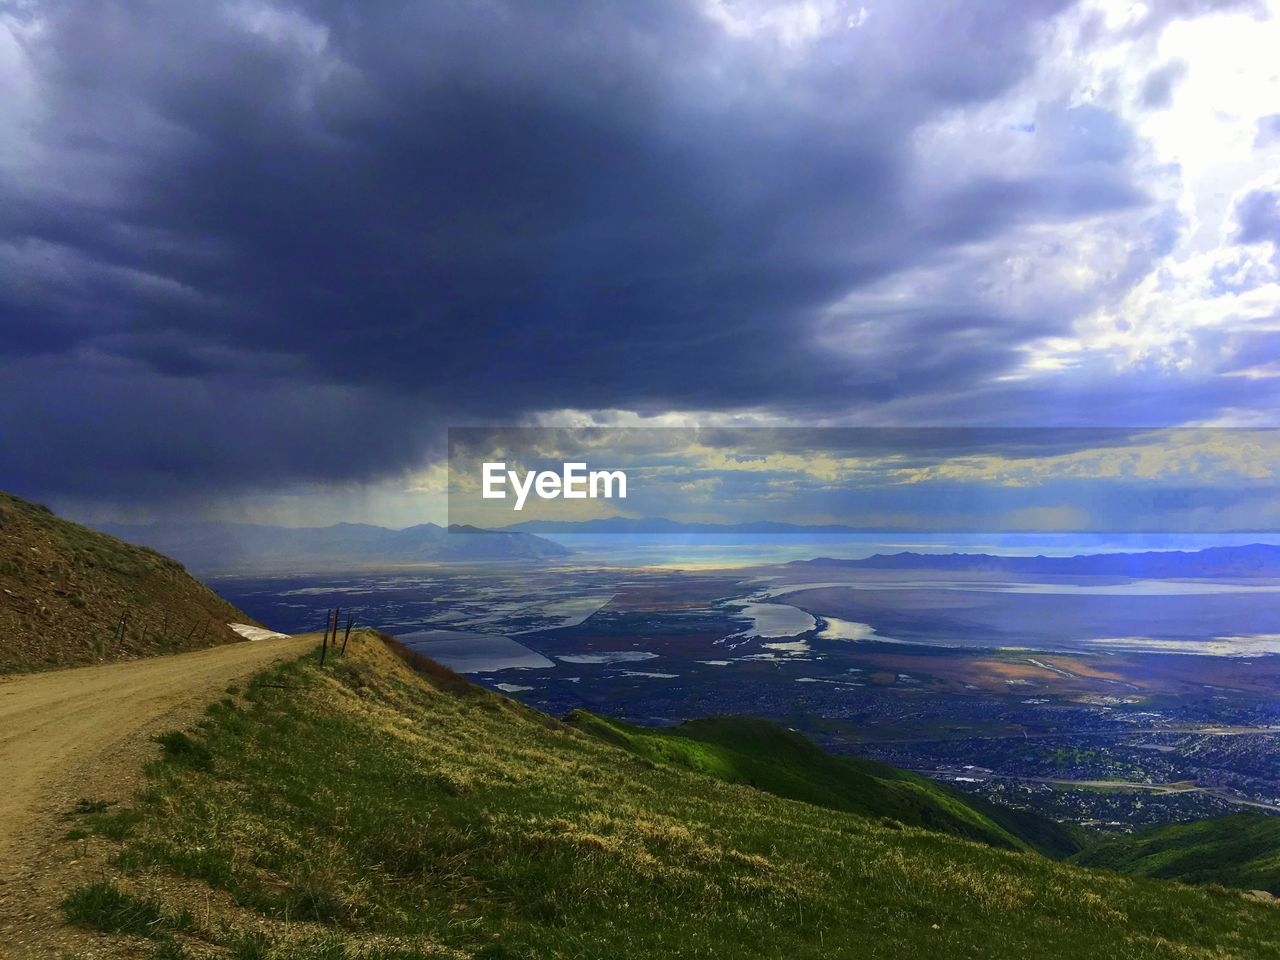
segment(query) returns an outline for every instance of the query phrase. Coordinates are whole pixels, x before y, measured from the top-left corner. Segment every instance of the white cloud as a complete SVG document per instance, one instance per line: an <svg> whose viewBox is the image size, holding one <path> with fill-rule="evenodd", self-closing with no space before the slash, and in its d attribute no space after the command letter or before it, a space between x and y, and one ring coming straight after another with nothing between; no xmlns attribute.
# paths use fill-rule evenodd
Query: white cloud
<svg viewBox="0 0 1280 960"><path fill-rule="evenodd" d="M732 0L705 0L703 7L704 14L734 38L772 41L783 48L796 50L804 48L816 41L844 29L857 27L866 22L869 12L864 6L854 10L848 0L802 0L780 3L743 2Z"/></svg>
<svg viewBox="0 0 1280 960"><path fill-rule="evenodd" d="M1280 285L1269 245L1237 246L1234 207L1240 196L1268 180L1280 159L1277 145L1255 149L1260 119L1275 112L1280 99L1280 72L1274 67L1280 42L1280 5L1271 2L1266 20L1245 9L1167 23L1153 36L1122 32L1101 41L1080 77L1081 96L1091 89L1112 103L1132 126L1144 146L1151 175L1144 181L1162 198L1175 203L1184 224L1174 247L1120 295L1079 316L1073 336L1040 342L1028 355L1029 370L1072 366L1088 355L1104 355L1118 371L1150 363L1187 374L1209 375L1231 366L1234 333L1276 330L1280 315ZM1182 63L1182 76L1172 88L1167 108L1147 109L1140 94L1154 64ZM1108 12L1109 24L1124 10L1128 4L1111 4Z"/></svg>
<svg viewBox="0 0 1280 960"><path fill-rule="evenodd" d="M1038 185L1052 202L1053 190L1070 190L1072 168L1091 172L1085 189L1099 189L1098 171L1108 165L1147 196L1145 202L1084 215L1045 216L1015 225L857 291L832 307L817 336L822 348L855 354L874 353L886 317L929 311L963 314L966 306L1004 319L1012 331L1029 323L1047 328L1025 348L1022 366L996 375L995 382L1035 381L1068 386L1076 370L1093 379L1105 368L1116 381L1140 369L1193 378L1218 376L1269 377L1273 368L1265 362L1244 365L1235 357L1248 335L1280 330L1280 260L1272 244L1238 245L1235 205L1246 192L1271 183L1280 160L1280 141L1259 140L1260 120L1276 113L1280 90L1275 51L1280 50L1280 3L1271 0L1266 18L1249 9L1226 10L1180 20L1146 4L1123 2L1085 2L1047 27L1036 68L1021 84L996 101L956 109L916 131L914 172L933 203L927 214L936 222L948 196L985 177L993 180L992 203L1020 183ZM1160 78L1163 95L1152 100L1152 77Z"/></svg>

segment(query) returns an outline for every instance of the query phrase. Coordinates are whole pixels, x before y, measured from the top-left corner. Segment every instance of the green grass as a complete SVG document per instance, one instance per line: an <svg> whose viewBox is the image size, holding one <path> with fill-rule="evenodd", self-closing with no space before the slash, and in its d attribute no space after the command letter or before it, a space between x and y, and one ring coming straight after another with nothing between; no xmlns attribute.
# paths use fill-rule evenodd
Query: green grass
<svg viewBox="0 0 1280 960"><path fill-rule="evenodd" d="M1215 883L1238 888L1264 890L1280 896L1280 817L1257 813L1243 813L1213 819L1163 826L1132 835L1106 840L1080 854L1076 859L1082 864L1145 876L1179 880L1190 883Z"/></svg>
<svg viewBox="0 0 1280 960"><path fill-rule="evenodd" d="M965 802L977 812L984 815L1043 855L1056 859L1065 859L1077 853L1089 843L1088 835L1077 826L1059 823L1035 811L1005 806L977 796L964 795Z"/></svg>
<svg viewBox="0 0 1280 960"><path fill-rule="evenodd" d="M1274 955L1280 912L1232 893L1081 869L1041 857L786 798L673 763L640 756L478 688L429 662L417 673L373 635L360 634L347 655L321 670L313 657L279 667L235 699L217 704L190 738L207 749L212 762L201 767L169 753L152 765L131 832L116 845L115 863L135 890L156 884L212 889L217 911L183 935L186 949L248 958L339 957L404 960L438 951L488 958L892 958L1264 957ZM777 731L704 726L702 744L757 749Z"/></svg>
<svg viewBox="0 0 1280 960"><path fill-rule="evenodd" d="M107 880L78 887L60 904L69 922L106 933L121 933L154 939L165 937L175 931L187 929L193 924L189 913L184 912L177 915L166 914L156 902L130 894Z"/></svg>
<svg viewBox="0 0 1280 960"><path fill-rule="evenodd" d="M156 739L161 746L165 757L173 763L201 770L212 770L213 754L205 744L195 740L185 732L174 730L160 735Z"/></svg>
<svg viewBox="0 0 1280 960"><path fill-rule="evenodd" d="M838 810L947 833L1011 850L1035 850L1059 856L1076 852L1080 847L1073 831L1034 814L1005 811L985 803L981 808L963 795L918 775L870 760L827 754L804 736L767 720L733 717L708 718L662 728L640 728L578 709L565 718L571 725L647 759L705 773L727 782L747 785L780 796Z"/></svg>

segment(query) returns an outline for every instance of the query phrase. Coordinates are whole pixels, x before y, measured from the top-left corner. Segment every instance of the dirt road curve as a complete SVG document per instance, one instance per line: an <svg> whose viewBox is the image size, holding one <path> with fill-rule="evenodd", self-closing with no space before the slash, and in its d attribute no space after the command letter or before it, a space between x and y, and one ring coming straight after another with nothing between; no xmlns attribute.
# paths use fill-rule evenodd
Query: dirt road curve
<svg viewBox="0 0 1280 960"><path fill-rule="evenodd" d="M315 639L289 637L236 644L145 660L0 679L0 958L10 949L17 955L24 940L56 925L54 877L67 844L57 842L68 828L62 816L81 798L118 802L127 800L147 759L155 755L154 733L193 722L208 704L223 695L227 686L260 670L277 660L301 654Z"/></svg>

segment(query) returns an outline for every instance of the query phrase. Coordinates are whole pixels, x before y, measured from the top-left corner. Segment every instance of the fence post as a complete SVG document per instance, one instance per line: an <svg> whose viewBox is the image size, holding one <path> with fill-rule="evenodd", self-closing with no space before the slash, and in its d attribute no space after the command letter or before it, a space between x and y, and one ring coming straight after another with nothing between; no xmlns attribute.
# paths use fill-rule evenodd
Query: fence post
<svg viewBox="0 0 1280 960"><path fill-rule="evenodd" d="M341 650L341 654L345 657L345 653L354 621L354 616L349 615L346 623L346 627L344 637L344 641ZM336 633L335 635L335 644L336 642Z"/></svg>
<svg viewBox="0 0 1280 960"><path fill-rule="evenodd" d="M332 625L333 643L335 647L338 628L338 620L340 612L340 607L335 607L333 611L332 620ZM329 645L329 626L326 625L325 635L320 662L320 664L323 668Z"/></svg>

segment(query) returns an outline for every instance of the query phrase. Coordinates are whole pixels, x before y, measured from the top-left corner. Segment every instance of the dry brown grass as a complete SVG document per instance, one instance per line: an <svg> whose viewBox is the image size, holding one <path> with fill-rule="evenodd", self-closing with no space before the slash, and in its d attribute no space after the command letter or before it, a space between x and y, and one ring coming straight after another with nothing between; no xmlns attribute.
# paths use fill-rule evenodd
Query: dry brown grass
<svg viewBox="0 0 1280 960"><path fill-rule="evenodd" d="M241 640L228 626L227 622L255 622L190 576L176 561L59 518L43 507L0 492L0 674L141 657Z"/></svg>

